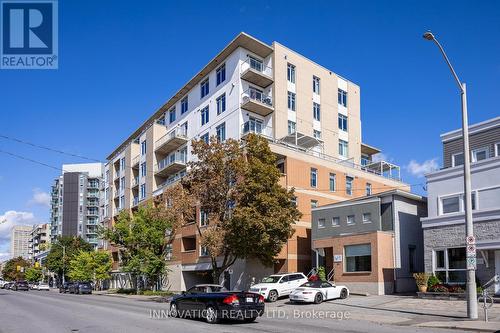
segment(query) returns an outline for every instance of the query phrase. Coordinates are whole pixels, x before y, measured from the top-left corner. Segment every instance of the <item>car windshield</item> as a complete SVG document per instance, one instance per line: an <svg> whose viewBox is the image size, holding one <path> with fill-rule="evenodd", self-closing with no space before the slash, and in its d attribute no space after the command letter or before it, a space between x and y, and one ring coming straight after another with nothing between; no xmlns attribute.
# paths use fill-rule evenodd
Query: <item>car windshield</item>
<svg viewBox="0 0 500 333"><path fill-rule="evenodd" d="M221 286L211 286L207 287L207 292L216 292L227 291L226 288L225 288Z"/></svg>
<svg viewBox="0 0 500 333"><path fill-rule="evenodd" d="M322 288L326 287L331 286L328 282L322 281L310 281L301 285L300 287L320 288Z"/></svg>
<svg viewBox="0 0 500 333"><path fill-rule="evenodd" d="M268 276L270 277L266 277L262 279L262 282L265 283L278 283L279 279L280 281L281 276Z"/></svg>

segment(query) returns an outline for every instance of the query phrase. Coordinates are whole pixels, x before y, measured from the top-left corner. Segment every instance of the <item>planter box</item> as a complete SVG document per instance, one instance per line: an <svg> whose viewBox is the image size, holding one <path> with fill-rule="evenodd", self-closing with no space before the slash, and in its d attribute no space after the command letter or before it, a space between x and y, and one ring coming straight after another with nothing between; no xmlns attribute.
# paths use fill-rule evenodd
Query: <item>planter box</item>
<svg viewBox="0 0 500 333"><path fill-rule="evenodd" d="M417 298L427 299L446 300L465 300L466 298L466 294L464 293L459 293L439 292L417 292Z"/></svg>

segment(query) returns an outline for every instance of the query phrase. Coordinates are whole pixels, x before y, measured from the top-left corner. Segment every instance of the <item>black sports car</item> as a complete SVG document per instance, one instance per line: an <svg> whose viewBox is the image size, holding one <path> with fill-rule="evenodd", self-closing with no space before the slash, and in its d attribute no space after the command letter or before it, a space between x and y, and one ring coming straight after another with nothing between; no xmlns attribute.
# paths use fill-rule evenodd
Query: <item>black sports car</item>
<svg viewBox="0 0 500 333"><path fill-rule="evenodd" d="M203 318L209 323L217 323L222 319L239 319L248 322L252 322L264 313L264 297L256 293L237 291L227 291L221 285L207 284L197 285L179 295L174 295L170 302L170 315L174 317L195 318Z"/></svg>

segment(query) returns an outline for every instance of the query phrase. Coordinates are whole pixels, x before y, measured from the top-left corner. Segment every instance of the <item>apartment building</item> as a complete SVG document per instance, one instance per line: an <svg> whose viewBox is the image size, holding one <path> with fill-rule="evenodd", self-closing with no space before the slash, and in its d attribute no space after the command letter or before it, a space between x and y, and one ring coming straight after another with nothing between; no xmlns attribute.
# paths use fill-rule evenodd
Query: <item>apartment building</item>
<svg viewBox="0 0 500 333"><path fill-rule="evenodd" d="M79 236L97 248L99 243L97 232L101 210L104 203L101 199L101 185L104 165L101 163L85 163L83 164L66 164L62 166L63 173L59 177L54 180L51 193L52 198L51 205L51 228L50 232L52 241L61 236Z"/></svg>
<svg viewBox="0 0 500 333"><path fill-rule="evenodd" d="M30 233L29 246L29 258L32 263L41 261L42 256L45 257L47 252L48 252L50 240L50 224L46 223L44 224L40 224L34 225Z"/></svg>
<svg viewBox="0 0 500 333"><path fill-rule="evenodd" d="M29 251L29 247L30 235L32 230L32 226L22 225L18 225L11 228L11 244L10 252L13 258L22 257L28 260L30 256Z"/></svg>
<svg viewBox="0 0 500 333"><path fill-rule="evenodd" d="M410 189L400 179L398 166L382 161L372 161L379 150L363 142L361 137L360 96L359 86L278 43L266 44L244 33L240 33L218 54L109 155L105 173L107 198L104 211L103 224L109 224L122 209L131 209L159 194L186 174L187 162L193 158L190 143L192 139L208 140L212 135L223 141L229 138L244 140L247 133L256 133L267 138L273 152L277 155L283 186L295 188L297 204L304 216L295 225L296 231L277 258L276 267L266 268L254 261L239 262L228 271L224 279L231 288L245 288L253 278L258 279L263 275L276 272L307 271L311 268L311 208L318 206L395 188ZM182 290L194 283L209 278L210 261L200 244L195 225L187 225L179 232L169 255L169 284L173 290ZM198 212L196 224L206 225L205 214ZM110 248L116 260L116 250Z"/></svg>
<svg viewBox="0 0 500 333"><path fill-rule="evenodd" d="M431 173L426 175L428 190L428 217L422 219L422 226L424 233L425 259L425 270L434 274L446 283L466 283L466 242L465 235L463 167L463 143L461 130L458 129L441 135L441 139L443 146L443 169ZM480 123L469 126L471 166L471 173L473 224L476 241L477 270L476 275L480 282L486 282L495 274L500 274L500 116ZM497 284L495 292L500 295L500 288Z"/></svg>
<svg viewBox="0 0 500 333"><path fill-rule="evenodd" d="M323 206L313 209L312 244L315 254L315 267L325 267L328 279L348 286L352 292L357 292L381 295L396 292L416 292L416 285L412 273L423 271L423 237L420 219L427 215L426 199L418 195L396 189L372 195Z"/></svg>

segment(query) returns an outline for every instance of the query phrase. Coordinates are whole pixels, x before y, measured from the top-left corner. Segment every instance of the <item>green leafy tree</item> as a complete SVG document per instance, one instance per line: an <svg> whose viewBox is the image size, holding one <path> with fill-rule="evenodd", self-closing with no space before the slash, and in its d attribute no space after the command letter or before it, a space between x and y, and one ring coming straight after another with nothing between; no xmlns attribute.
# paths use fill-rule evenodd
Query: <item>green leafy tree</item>
<svg viewBox="0 0 500 333"><path fill-rule="evenodd" d="M293 224L302 216L293 203L294 193L279 185L280 173L276 166L276 157L271 151L266 140L256 135L248 135L244 146L232 139L220 143L213 136L209 144L201 140L192 142L193 154L197 155L197 160L190 162L190 171L182 182L184 194L178 197L181 201L190 198L198 204L201 210L208 214L209 227L201 229L198 225L198 231L201 236L201 245L207 248L211 259L213 281L218 284L222 272L231 266L237 259L256 258L266 265L272 265L283 246L293 234Z"/></svg>
<svg viewBox="0 0 500 333"><path fill-rule="evenodd" d="M70 265L68 275L73 281L94 281L95 285L99 288L103 280L109 279L112 263L109 253L102 251L95 251L89 252L81 251L70 261Z"/></svg>
<svg viewBox="0 0 500 333"><path fill-rule="evenodd" d="M85 241L81 237L67 236L60 236L51 246L47 258L46 267L51 271L56 273L60 280L62 280L63 273L67 274L69 270L70 261L81 251L89 252L93 251L92 245Z"/></svg>
<svg viewBox="0 0 500 333"><path fill-rule="evenodd" d="M147 205L140 206L136 212L122 212L118 217L113 227L102 231L102 236L113 244L118 247L123 271L129 272L135 277L146 277L145 287L149 289L154 287L165 273L165 258L167 245L171 243L173 238L169 236L169 231L174 228L173 222L180 220L177 212L160 201L156 201Z"/></svg>
<svg viewBox="0 0 500 333"><path fill-rule="evenodd" d="M27 281L32 283L41 281L43 278L43 274L41 269L39 268L33 267L29 267L31 268L27 268L25 272L25 278Z"/></svg>
<svg viewBox="0 0 500 333"><path fill-rule="evenodd" d="M2 275L5 280L12 281L21 280L25 279L25 275L26 269L30 267L30 263L22 257L16 257L18 258L13 258L7 261L4 266L2 271Z"/></svg>

